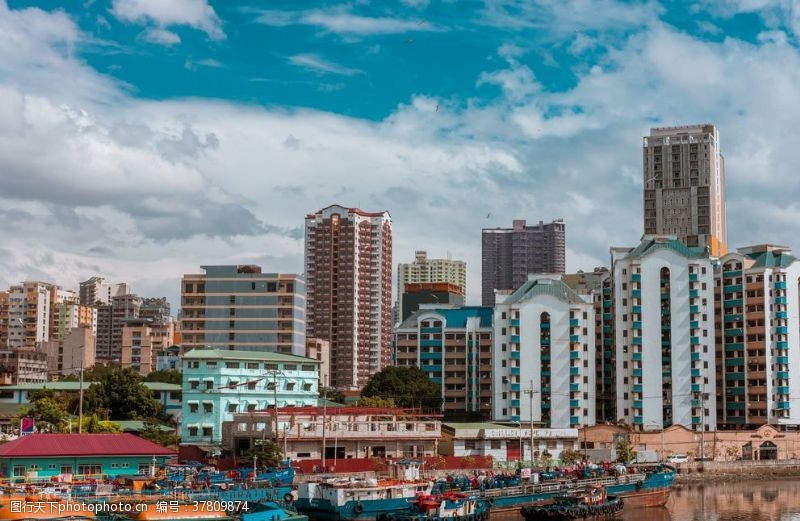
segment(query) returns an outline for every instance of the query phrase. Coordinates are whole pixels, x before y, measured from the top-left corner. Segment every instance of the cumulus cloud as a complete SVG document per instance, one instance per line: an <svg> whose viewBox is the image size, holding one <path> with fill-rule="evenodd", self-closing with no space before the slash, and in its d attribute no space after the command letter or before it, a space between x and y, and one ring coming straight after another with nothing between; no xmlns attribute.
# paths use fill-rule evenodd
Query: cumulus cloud
<svg viewBox="0 0 800 521"><path fill-rule="evenodd" d="M151 24L156 26L144 32L144 38L155 43L171 45L180 42L179 37L173 32L166 30L165 27L186 25L204 32L213 40L223 39L225 35L222 29L222 24L214 9L209 5L207 0L112 0L111 13L119 20L139 24Z"/></svg>

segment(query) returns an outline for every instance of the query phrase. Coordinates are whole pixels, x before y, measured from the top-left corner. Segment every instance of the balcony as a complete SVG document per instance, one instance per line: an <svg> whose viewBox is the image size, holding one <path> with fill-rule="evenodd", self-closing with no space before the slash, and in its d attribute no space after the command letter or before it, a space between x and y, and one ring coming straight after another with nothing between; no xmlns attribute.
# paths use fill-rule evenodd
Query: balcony
<svg viewBox="0 0 800 521"><path fill-rule="evenodd" d="M732 410L742 410L746 409L746 405L745 402L727 402L726 407L727 409Z"/></svg>
<svg viewBox="0 0 800 521"><path fill-rule="evenodd" d="M727 300L724 302L724 306L726 309L740 307L744 304L742 299L734 299L732 300Z"/></svg>
<svg viewBox="0 0 800 521"><path fill-rule="evenodd" d="M575 408L580 407L580 401L576 399L572 399L574 400L570 400L570 406L571 408Z"/></svg>
<svg viewBox="0 0 800 521"><path fill-rule="evenodd" d="M550 330L551 328L551 323L547 322L545 322L540 324L540 330Z"/></svg>
<svg viewBox="0 0 800 521"><path fill-rule="evenodd" d="M692 274L689 274L689 280L690 282L694 282L698 281L698 274L694 273L690 273Z"/></svg>
<svg viewBox="0 0 800 521"><path fill-rule="evenodd" d="M635 298L641 298L641 290L633 290L631 293L632 297Z"/></svg>
<svg viewBox="0 0 800 521"><path fill-rule="evenodd" d="M731 372L725 374L725 379L728 381L744 381L745 377L744 373L742 372Z"/></svg>
<svg viewBox="0 0 800 521"><path fill-rule="evenodd" d="M780 341L776 342L776 348L781 349L788 349L788 341Z"/></svg>
<svg viewBox="0 0 800 521"><path fill-rule="evenodd" d="M633 337L632 339L632 343L635 345L642 345L642 337Z"/></svg>
<svg viewBox="0 0 800 521"><path fill-rule="evenodd" d="M701 385L699 384L691 384L691 391L694 392L700 392L701 390Z"/></svg>
<svg viewBox="0 0 800 521"><path fill-rule="evenodd" d="M689 291L689 294L690 298L695 298L699 297L699 290L693 289Z"/></svg>
<svg viewBox="0 0 800 521"><path fill-rule="evenodd" d="M697 352L692 352L691 355L691 360L694 361L699 361L701 358L701 354Z"/></svg>
<svg viewBox="0 0 800 521"><path fill-rule="evenodd" d="M780 395L785 395L789 394L789 387L787 386L780 386L776 387L776 393Z"/></svg>
<svg viewBox="0 0 800 521"><path fill-rule="evenodd" d="M575 383L571 383L569 387L570 392L579 392L580 390L580 384Z"/></svg>
<svg viewBox="0 0 800 521"><path fill-rule="evenodd" d="M510 326L513 327L519 327L520 325L520 320L518 319L511 319L510 322Z"/></svg>
<svg viewBox="0 0 800 521"><path fill-rule="evenodd" d="M578 335L570 335L570 343L576 343L580 342L580 336Z"/></svg>
<svg viewBox="0 0 800 521"><path fill-rule="evenodd" d="M701 370L699 369L693 369L695 368L691 369L691 376L694 377L700 377L701 375Z"/></svg>
<svg viewBox="0 0 800 521"><path fill-rule="evenodd" d="M571 416L570 419L570 425L572 426L576 426L580 425L580 417L578 416Z"/></svg>
<svg viewBox="0 0 800 521"><path fill-rule="evenodd" d="M789 378L789 372L787 371L778 371L774 374L776 374L776 378L779 379L784 380Z"/></svg>
<svg viewBox="0 0 800 521"><path fill-rule="evenodd" d="M510 354L510 358L513 360L520 360L520 355L521 355L520 351L511 351Z"/></svg>
<svg viewBox="0 0 800 521"><path fill-rule="evenodd" d="M518 367L512 367L510 373L511 371L511 375L515 375L516 376L520 375L520 368Z"/></svg>
<svg viewBox="0 0 800 521"><path fill-rule="evenodd" d="M690 313L692 314L696 314L700 312L700 309L698 305L691 305L690 308Z"/></svg>
<svg viewBox="0 0 800 521"><path fill-rule="evenodd" d="M632 329L639 330L643 329L642 328L642 322L640 321L636 321L632 322Z"/></svg>
<svg viewBox="0 0 800 521"><path fill-rule="evenodd" d="M611 313L603 313L602 317L604 321L611 320L613 319L613 314Z"/></svg>
<svg viewBox="0 0 800 521"><path fill-rule="evenodd" d="M690 337L690 345L700 345L701 343L700 338L698 337Z"/></svg>
<svg viewBox="0 0 800 521"><path fill-rule="evenodd" d="M442 353L440 352L424 352L420 353L420 359L423 360L441 360L442 358Z"/></svg>
<svg viewBox="0 0 800 521"><path fill-rule="evenodd" d="M788 365L789 363L789 357L787 356L777 356L776 359L777 364Z"/></svg>
<svg viewBox="0 0 800 521"><path fill-rule="evenodd" d="M777 281L779 282L775 282L774 285L775 289L780 289L785 290L787 287L787 285L785 281Z"/></svg>
<svg viewBox="0 0 800 521"><path fill-rule="evenodd" d="M641 377L643 373L641 368L637 368L632 370L632 373L634 377Z"/></svg>
<svg viewBox="0 0 800 521"><path fill-rule="evenodd" d="M579 368L575 367L571 367L569 372L570 376L578 376L580 375Z"/></svg>
<svg viewBox="0 0 800 521"><path fill-rule="evenodd" d="M570 327L578 327L579 325L579 319L575 318L571 318L569 322Z"/></svg>
<svg viewBox="0 0 800 521"><path fill-rule="evenodd" d="M632 359L636 361L641 361L642 359L642 353L638 352L636 352L632 354Z"/></svg>
<svg viewBox="0 0 800 521"><path fill-rule="evenodd" d="M577 351L573 351L571 352L570 353L570 358L571 360L575 360L580 359L580 357L581 353Z"/></svg>
<svg viewBox="0 0 800 521"><path fill-rule="evenodd" d="M700 417L697 417L693 416L692 419L692 423L693 425L697 425L701 424L702 420Z"/></svg>
<svg viewBox="0 0 800 521"><path fill-rule="evenodd" d="M787 297L783 296L779 297L778 297L774 299L775 304L780 304L784 305L787 304Z"/></svg>
<svg viewBox="0 0 800 521"><path fill-rule="evenodd" d="M633 407L636 408L641 409L643 405L642 404L642 400L634 400L633 403Z"/></svg>
<svg viewBox="0 0 800 521"><path fill-rule="evenodd" d="M640 282L641 280L641 274L639 274L633 273L635 274L631 274L631 281L634 282Z"/></svg>
<svg viewBox="0 0 800 521"><path fill-rule="evenodd" d="M725 365L728 366L743 366L744 364L744 358L736 357L738 358L729 358L725 360Z"/></svg>
<svg viewBox="0 0 800 521"><path fill-rule="evenodd" d="M726 278L732 278L739 277L743 274L741 270L733 270L731 271L727 271L723 272L723 277Z"/></svg>
<svg viewBox="0 0 800 521"><path fill-rule="evenodd" d="M788 313L785 311L780 311L775 313L775 318L778 319L782 319L784 320L788 318Z"/></svg>
<svg viewBox="0 0 800 521"><path fill-rule="evenodd" d="M779 326L775 328L776 333L779 334L788 334L788 327L784 326Z"/></svg>
<svg viewBox="0 0 800 521"><path fill-rule="evenodd" d="M512 399L510 402L510 406L513 408L519 408L520 406L520 400L518 399Z"/></svg>
<svg viewBox="0 0 800 521"><path fill-rule="evenodd" d="M724 321L727 322L738 322L742 320L744 315L740 314L725 314L724 317Z"/></svg>
<svg viewBox="0 0 800 521"><path fill-rule="evenodd" d="M442 344L442 340L427 339L423 339L422 341L421 339L419 345L422 347L440 347Z"/></svg>
<svg viewBox="0 0 800 521"><path fill-rule="evenodd" d="M636 305L631 307L631 312L635 314L641 314L641 306Z"/></svg>
<svg viewBox="0 0 800 521"><path fill-rule="evenodd" d="M643 424L643 418L640 416L634 416L633 421L634 424L641 425Z"/></svg>
<svg viewBox="0 0 800 521"><path fill-rule="evenodd" d="M690 328L693 329L698 329L699 327L699 321L693 320L694 321L690 321Z"/></svg>
<svg viewBox="0 0 800 521"><path fill-rule="evenodd" d="M736 285L732 285L726 286L724 288L724 292L725 294L734 293L738 293L743 291L743 288L741 284L734 284Z"/></svg>
<svg viewBox="0 0 800 521"><path fill-rule="evenodd" d="M426 334L435 333L441 333L443 328L439 327L423 327L421 328L420 329L420 333Z"/></svg>
<svg viewBox="0 0 800 521"><path fill-rule="evenodd" d="M741 396L745 395L746 388L742 387L730 387L726 389L726 393L733 396Z"/></svg>
<svg viewBox="0 0 800 521"><path fill-rule="evenodd" d="M725 346L725 350L728 352L743 350L744 348L744 344L739 342L735 342L733 343L727 343Z"/></svg>
<svg viewBox="0 0 800 521"><path fill-rule="evenodd" d="M633 387L633 392L639 393L643 392L643 388L642 384L634 384Z"/></svg>
<svg viewBox="0 0 800 521"><path fill-rule="evenodd" d="M510 386L510 390L513 391L517 392L521 391L521 384L519 383L511 383Z"/></svg>
<svg viewBox="0 0 800 521"><path fill-rule="evenodd" d="M779 410L788 410L790 407L790 402L786 401L778 401L776 409Z"/></svg>
<svg viewBox="0 0 800 521"><path fill-rule="evenodd" d="M519 344L520 342L520 336L518 335L511 335L510 338L510 342Z"/></svg>

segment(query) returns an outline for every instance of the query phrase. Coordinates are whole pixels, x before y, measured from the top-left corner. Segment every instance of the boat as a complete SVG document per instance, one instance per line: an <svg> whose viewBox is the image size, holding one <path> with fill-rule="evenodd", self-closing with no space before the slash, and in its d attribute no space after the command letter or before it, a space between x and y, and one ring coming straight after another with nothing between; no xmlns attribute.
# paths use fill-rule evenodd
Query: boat
<svg viewBox="0 0 800 521"><path fill-rule="evenodd" d="M238 517L239 521L308 521L308 516L300 514L285 505L274 502L261 502L257 503L248 504L248 510L243 512Z"/></svg>
<svg viewBox="0 0 800 521"><path fill-rule="evenodd" d="M406 460L398 462L391 466L391 477L387 479L369 479L339 478L301 483L298 487L298 498L294 506L299 513L307 515L316 521L377 521L382 514L391 514L412 509L413 503L420 494L431 494L433 482L421 478L420 470L423 462Z"/></svg>
<svg viewBox="0 0 800 521"><path fill-rule="evenodd" d="M558 480L550 482L530 483L515 487L478 491L479 496L489 499L492 503L492 512L508 512L517 511L524 506L536 506L546 504L557 496L570 491L598 485L605 487L608 494L624 499L626 507L631 508L656 507L665 505L669 497L672 483L677 474L675 468L667 465L662 465L649 472L636 472L573 480Z"/></svg>
<svg viewBox="0 0 800 521"><path fill-rule="evenodd" d="M448 494L430 495L420 494L416 500L411 501L412 509L385 514L378 515L378 521L433 521L449 519L457 519L463 521L488 521L491 506L487 500L459 493L446 493Z"/></svg>
<svg viewBox="0 0 800 521"><path fill-rule="evenodd" d="M92 520L97 518L94 509L82 502L70 501L55 497L26 496L10 495L0 497L0 521L16 521L55 520L63 521Z"/></svg>
<svg viewBox="0 0 800 521"><path fill-rule="evenodd" d="M549 503L536 506L526 506L519 509L526 521L562 520L604 515L616 513L624 508L624 502L622 498L608 495L604 487L599 485L564 493L554 497Z"/></svg>

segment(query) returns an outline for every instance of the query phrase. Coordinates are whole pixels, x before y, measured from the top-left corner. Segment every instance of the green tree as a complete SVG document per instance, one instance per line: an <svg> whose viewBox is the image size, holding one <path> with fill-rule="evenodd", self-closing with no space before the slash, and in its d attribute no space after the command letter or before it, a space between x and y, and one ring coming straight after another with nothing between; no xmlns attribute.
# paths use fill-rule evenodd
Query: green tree
<svg viewBox="0 0 800 521"><path fill-rule="evenodd" d="M269 466L274 467L279 465L282 459L282 455L278 445L271 441L267 440L263 440L262 442L252 447L241 456L240 461L242 464L252 466L255 458L256 466Z"/></svg>
<svg viewBox="0 0 800 521"><path fill-rule="evenodd" d="M118 365L114 363L110 363L109 365L97 364L89 368L84 370L84 376L83 378L84 382L96 382L114 372L120 369ZM79 376L76 372L63 377L61 381L79 381Z"/></svg>
<svg viewBox="0 0 800 521"><path fill-rule="evenodd" d="M424 372L418 368L409 366L399 367L389 366L372 376L361 392L361 397L373 397L392 398L399 407L416 407L420 406L431 409L440 409L442 404L440 386L432 382Z"/></svg>
<svg viewBox="0 0 800 521"><path fill-rule="evenodd" d="M31 416L38 422L40 429L45 423L53 430L60 431L65 429L69 424L69 415L68 411L69 401L66 397L49 389L41 389L31 393L29 405L21 409L22 416Z"/></svg>
<svg viewBox="0 0 800 521"><path fill-rule="evenodd" d="M162 425L145 421L143 428L139 433L139 437L143 438L163 446L166 447L175 445L177 441L174 433L162 428Z"/></svg>
<svg viewBox="0 0 800 521"><path fill-rule="evenodd" d="M145 377L145 381L150 382L157 382L181 385L182 383L182 373L177 370L157 370L150 373Z"/></svg>
<svg viewBox="0 0 800 521"><path fill-rule="evenodd" d="M636 458L637 454L632 445L628 440L620 439L616 445L617 461L621 463L626 464L632 461Z"/></svg>
<svg viewBox="0 0 800 521"><path fill-rule="evenodd" d="M361 407L370 407L387 408L396 406L395 402L393 398L385 398L378 396L368 396L360 398L356 404L356 406Z"/></svg>
<svg viewBox="0 0 800 521"><path fill-rule="evenodd" d="M160 419L164 418L163 406L158 400L154 398L150 390L144 385L141 375L130 369L123 369L115 368L96 379L94 384L89 387L84 396L86 410L101 415L107 414L109 420L131 420Z"/></svg>
<svg viewBox="0 0 800 521"><path fill-rule="evenodd" d="M111 421L102 421L95 412L87 416L84 416L82 424L83 422L82 432L89 433L117 433L122 432L120 425ZM78 432L78 422L77 419L71 422L71 428L72 432Z"/></svg>
<svg viewBox="0 0 800 521"><path fill-rule="evenodd" d="M565 465L570 466L582 460L582 456L581 453L574 449L566 449L561 452L560 457L561 462Z"/></svg>
<svg viewBox="0 0 800 521"><path fill-rule="evenodd" d="M334 388L328 387L320 387L319 394L319 399L326 399L330 401L345 404L345 395L340 391Z"/></svg>

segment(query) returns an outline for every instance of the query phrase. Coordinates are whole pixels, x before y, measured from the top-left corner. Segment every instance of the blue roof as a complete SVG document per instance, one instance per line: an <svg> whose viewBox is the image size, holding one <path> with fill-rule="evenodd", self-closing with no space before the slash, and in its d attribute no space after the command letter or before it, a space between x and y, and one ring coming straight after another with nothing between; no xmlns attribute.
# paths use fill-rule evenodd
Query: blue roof
<svg viewBox="0 0 800 521"><path fill-rule="evenodd" d="M493 318L493 308L480 306L465 306L457 308L436 308L432 309L426 308L421 309L413 314L398 327L402 329L409 328L417 328L418 317L424 313L434 313L442 316L446 323L446 328L464 329L468 318L480 317L480 327L487 328L492 326Z"/></svg>

